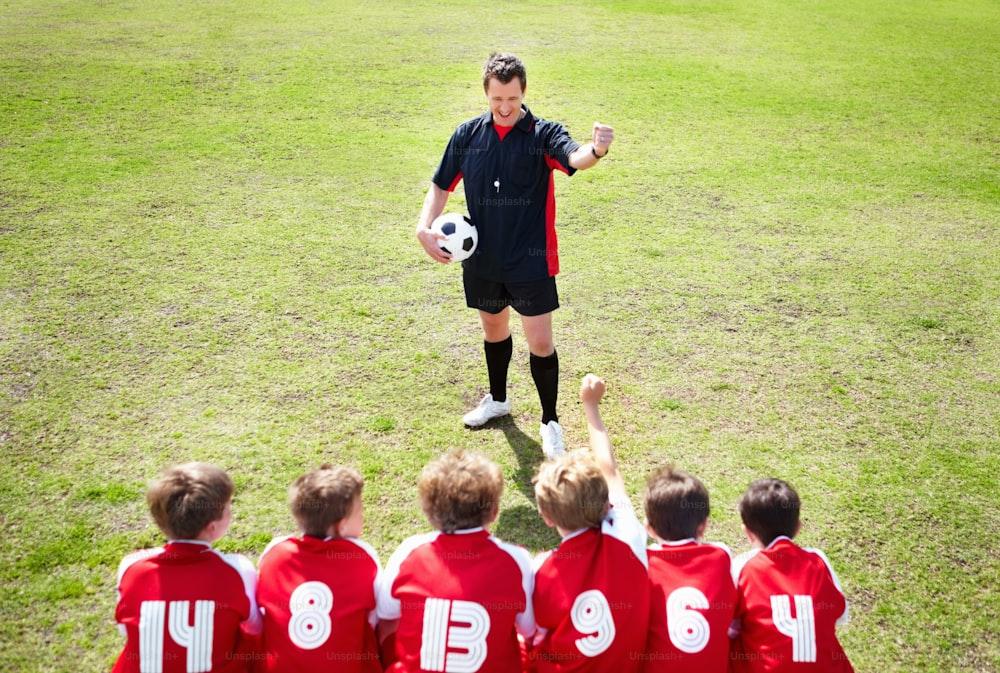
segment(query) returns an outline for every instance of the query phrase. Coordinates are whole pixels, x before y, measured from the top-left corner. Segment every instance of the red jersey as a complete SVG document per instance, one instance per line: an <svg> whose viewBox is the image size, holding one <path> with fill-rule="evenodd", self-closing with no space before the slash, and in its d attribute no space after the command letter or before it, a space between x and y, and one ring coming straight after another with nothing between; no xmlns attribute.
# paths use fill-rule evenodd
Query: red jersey
<svg viewBox="0 0 1000 673"><path fill-rule="evenodd" d="M119 599L116 610L116 620L126 637L126 644L113 669L113 673L160 673L217 672L234 673L246 670L250 653L239 652L241 633L251 636L260 631L260 619L254 599L256 576L252 563L240 554L221 554L204 541L169 541L164 547L136 552L126 557L119 566L117 583Z"/></svg>
<svg viewBox="0 0 1000 673"><path fill-rule="evenodd" d="M376 600L375 586L381 570L377 554L366 542L352 538L322 539L305 536L278 538L271 542L260 557L257 599L263 613L263 664L260 670L270 673L335 669L340 673L380 673L381 669L374 629Z"/></svg>
<svg viewBox="0 0 1000 673"><path fill-rule="evenodd" d="M379 586L378 619L400 620L396 636L397 660L387 669L396 673L424 671L451 673L507 673L520 670L522 664L517 634L530 638L536 630L531 605L533 585L530 557L524 549L498 540L481 527L449 534L438 532L408 538L391 557Z"/></svg>
<svg viewBox="0 0 1000 673"><path fill-rule="evenodd" d="M652 546L648 549L651 596L650 632L645 670L652 673L725 673L728 665L730 644L728 633L735 612L737 597L731 571L731 554L726 546L687 539Z"/></svg>
<svg viewBox="0 0 1000 673"><path fill-rule="evenodd" d="M584 671L598 673L629 673L638 670L644 656L648 630L650 595L647 570L646 533L638 521L627 497L622 494L614 496L614 504L600 528L581 529L566 536L557 549L538 557L535 584L534 610L539 629L545 633L532 656L539 673L556 673Z"/></svg>
<svg viewBox="0 0 1000 673"><path fill-rule="evenodd" d="M754 673L852 673L853 669L836 637L836 624L846 622L848 615L846 599L826 556L819 550L800 548L788 537L780 536L763 549L755 550L738 558L733 569L738 591L737 612L738 627L731 657L734 669Z"/></svg>

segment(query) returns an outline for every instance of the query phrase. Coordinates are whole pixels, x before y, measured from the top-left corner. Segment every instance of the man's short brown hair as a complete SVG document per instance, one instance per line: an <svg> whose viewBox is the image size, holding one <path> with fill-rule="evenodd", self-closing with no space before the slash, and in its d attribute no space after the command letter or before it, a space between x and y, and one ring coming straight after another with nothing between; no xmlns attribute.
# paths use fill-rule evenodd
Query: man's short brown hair
<svg viewBox="0 0 1000 673"><path fill-rule="evenodd" d="M190 462L169 468L156 480L150 484L146 494L146 500L155 523L169 539L185 540L197 538L211 522L221 519L234 491L233 481L225 471L214 465L198 462Z"/></svg>
<svg viewBox="0 0 1000 673"><path fill-rule="evenodd" d="M500 467L480 454L456 450L443 455L431 462L423 469L418 485L422 508L432 526L446 533L487 525L495 517L503 490L503 479Z"/></svg>
<svg viewBox="0 0 1000 673"><path fill-rule="evenodd" d="M752 482L740 500L739 511L744 525L766 546L776 538L783 535L792 538L797 533L799 525L800 501L798 494L788 483L773 477Z"/></svg>
<svg viewBox="0 0 1000 673"><path fill-rule="evenodd" d="M697 537L699 527L707 520L710 509L708 491L700 480L683 471L675 469L672 465L666 465L653 472L648 478L645 496L645 513L649 525L661 540L674 541Z"/></svg>
<svg viewBox="0 0 1000 673"><path fill-rule="evenodd" d="M299 477L289 489L289 502L292 513L303 533L314 537L325 538L330 528L350 514L357 498L361 496L363 485L363 479L359 472L350 467L335 467L325 463L320 468Z"/></svg>
<svg viewBox="0 0 1000 673"><path fill-rule="evenodd" d="M489 57L484 66L483 73L483 83L484 91L488 89L489 80L494 77L502 84L507 84L515 77L519 77L522 93L526 87L526 71L523 63L516 55L509 53L501 53L493 52Z"/></svg>
<svg viewBox="0 0 1000 673"><path fill-rule="evenodd" d="M571 531L583 528L600 526L609 508L609 492L607 483L597 464L587 450L579 450L565 454L557 459L544 462L533 481L537 505L541 513L560 528Z"/></svg>

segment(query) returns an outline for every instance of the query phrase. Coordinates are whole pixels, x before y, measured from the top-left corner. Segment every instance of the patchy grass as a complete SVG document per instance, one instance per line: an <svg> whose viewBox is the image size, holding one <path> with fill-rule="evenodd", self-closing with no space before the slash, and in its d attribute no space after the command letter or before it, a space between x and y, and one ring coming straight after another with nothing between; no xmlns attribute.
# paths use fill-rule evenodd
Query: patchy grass
<svg viewBox="0 0 1000 673"><path fill-rule="evenodd" d="M427 459L452 446L480 450L497 460L509 478L496 533L538 550L556 542L532 510L530 479L539 461L538 408L520 335L510 373L514 416L478 432L464 430L458 417L487 387L476 318L465 309L457 269L430 264L411 236L424 192L453 126L483 109L478 69L491 48L514 49L528 62L528 105L584 138L595 118L615 125L620 138L599 168L557 181L562 268L555 332L563 374L561 412L570 445L586 441L574 394L578 378L591 369L609 380L606 419L635 494L649 469L669 458L700 476L713 492L712 537L742 549L734 503L751 478L776 474L796 484L805 502L802 542L827 550L855 608L842 640L858 671L988 671L1000 668L997 474L1000 466L999 109L1000 9L980 0L944 3L608 2L472 6L465 3L89 3L16 1L0 6L0 363L0 643L0 670L107 670L121 645L113 622L115 566L125 552L161 541L145 513L142 485L167 464L197 458L229 468L237 484L236 521L222 548L256 556L272 535L289 531L286 487L300 472L326 461L353 464L366 476L367 537L386 557L403 537L427 528L415 500L415 476Z"/></svg>

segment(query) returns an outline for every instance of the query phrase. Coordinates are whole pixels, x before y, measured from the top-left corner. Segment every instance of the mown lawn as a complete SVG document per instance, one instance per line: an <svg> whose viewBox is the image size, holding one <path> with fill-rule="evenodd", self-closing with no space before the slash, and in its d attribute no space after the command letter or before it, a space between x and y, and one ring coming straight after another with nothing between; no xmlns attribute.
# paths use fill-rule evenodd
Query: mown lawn
<svg viewBox="0 0 1000 673"><path fill-rule="evenodd" d="M605 416L637 500L649 468L670 459L703 478L713 496L711 537L743 550L734 502L750 479L774 474L793 482L804 499L803 543L827 550L854 608L842 640L858 671L991 671L1000 668L998 565L1000 436L1000 6L993 2L557 2L225 3L0 1L0 523L0 671L107 670L121 646L113 621L115 568L122 554L160 541L144 510L143 484L169 463L200 458L229 468L237 481L236 521L223 547L256 557L272 535L290 531L284 491L294 476L326 460L356 465L366 476L367 537L386 558L401 539L426 528L415 499L415 474L430 457L452 446L481 450L502 464L510 481L496 533L537 550L554 543L532 508L529 481L540 455L536 434L539 410L518 332L511 378L514 417L490 429L464 431L458 417L487 387L478 324L462 299L459 271L426 260L411 234L424 192L452 128L484 109L478 69L492 48L516 51L528 63L528 106L585 138L594 119L615 125L619 139L599 168L557 181L562 267L556 337L562 364L562 420L573 446L586 441L575 393L580 375L594 370L610 382Z"/></svg>

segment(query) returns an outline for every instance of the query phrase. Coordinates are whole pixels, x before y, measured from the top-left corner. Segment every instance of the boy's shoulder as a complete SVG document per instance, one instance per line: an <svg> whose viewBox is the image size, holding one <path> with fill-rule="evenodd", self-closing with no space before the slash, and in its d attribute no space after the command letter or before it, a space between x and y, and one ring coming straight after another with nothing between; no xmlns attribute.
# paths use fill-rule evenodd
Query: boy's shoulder
<svg viewBox="0 0 1000 673"><path fill-rule="evenodd" d="M162 547L136 551L126 556L119 565L116 582L121 592L127 585L136 588L147 584L142 578L148 573L156 573L161 582L172 581L182 584L207 576L212 578L214 589L222 590L227 586L233 588L242 584L242 591L251 594L256 583L256 570L251 560L240 553L223 553L208 545L180 544L169 543ZM164 569L175 568L172 573L164 574ZM215 584L217 578L222 584ZM227 585L227 580L233 580Z"/></svg>
<svg viewBox="0 0 1000 673"><path fill-rule="evenodd" d="M117 572L117 585L121 586L125 574L128 570L140 568L143 562L158 556L164 552L164 547L159 547L140 550L135 551L125 556L120 563Z"/></svg>
<svg viewBox="0 0 1000 673"><path fill-rule="evenodd" d="M738 580L743 573L787 574L814 569L825 570L840 590L839 582L827 556L820 549L803 547L787 537L781 535L764 548L751 550L736 557L732 564L734 580Z"/></svg>
<svg viewBox="0 0 1000 673"><path fill-rule="evenodd" d="M323 554L326 560L356 560L360 558L370 559L377 567L381 567L380 559L376 550L369 544L359 538L353 538L347 537L323 540L318 538L311 538L304 536L286 535L274 538L265 548L259 559L259 563L262 567L266 564L289 562L290 557L296 557L301 554L318 553Z"/></svg>

